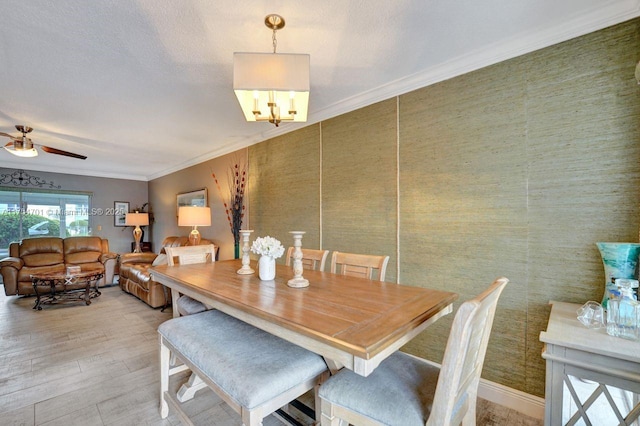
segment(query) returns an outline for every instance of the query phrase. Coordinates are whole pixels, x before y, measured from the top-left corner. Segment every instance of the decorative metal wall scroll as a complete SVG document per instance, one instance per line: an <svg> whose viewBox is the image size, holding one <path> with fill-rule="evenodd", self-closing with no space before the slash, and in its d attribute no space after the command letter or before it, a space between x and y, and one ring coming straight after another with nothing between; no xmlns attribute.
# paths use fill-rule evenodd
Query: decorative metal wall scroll
<svg viewBox="0 0 640 426"><path fill-rule="evenodd" d="M11 184L15 186L19 186L23 187L32 186L42 188L57 189L61 189L61 185L55 185L53 181L48 182L40 177L34 176L28 173L23 170L17 170L12 173L0 173L0 185L5 184Z"/></svg>

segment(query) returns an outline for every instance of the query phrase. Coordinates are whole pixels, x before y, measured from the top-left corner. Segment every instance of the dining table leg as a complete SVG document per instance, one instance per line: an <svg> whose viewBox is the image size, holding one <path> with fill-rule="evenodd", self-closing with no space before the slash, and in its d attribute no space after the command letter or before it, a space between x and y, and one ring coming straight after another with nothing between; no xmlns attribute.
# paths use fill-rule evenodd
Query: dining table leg
<svg viewBox="0 0 640 426"><path fill-rule="evenodd" d="M325 357L323 357L323 358L325 362L326 363L331 375L333 375L337 373L337 372L345 366L338 362Z"/></svg>

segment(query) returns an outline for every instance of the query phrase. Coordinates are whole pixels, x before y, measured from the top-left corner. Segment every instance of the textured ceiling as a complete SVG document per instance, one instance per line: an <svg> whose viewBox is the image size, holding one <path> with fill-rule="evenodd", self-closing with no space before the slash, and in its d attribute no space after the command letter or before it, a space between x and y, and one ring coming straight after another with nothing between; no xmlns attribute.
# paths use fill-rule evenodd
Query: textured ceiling
<svg viewBox="0 0 640 426"><path fill-rule="evenodd" d="M0 166L5 167L148 180L280 134L420 87L639 16L639 0L537 0L505 1L435 0L267 1L245 0L1 0L0 13L0 131L17 135L14 124L25 124L35 128L31 136L34 143L87 155L84 161L40 152L37 158L23 159L0 150ZM284 124L278 129L267 123L245 123L232 89L233 52L271 52L271 32L263 24L265 15L276 12L286 19L286 27L277 34L279 53L307 53L311 55L311 87L308 123L300 125Z"/></svg>

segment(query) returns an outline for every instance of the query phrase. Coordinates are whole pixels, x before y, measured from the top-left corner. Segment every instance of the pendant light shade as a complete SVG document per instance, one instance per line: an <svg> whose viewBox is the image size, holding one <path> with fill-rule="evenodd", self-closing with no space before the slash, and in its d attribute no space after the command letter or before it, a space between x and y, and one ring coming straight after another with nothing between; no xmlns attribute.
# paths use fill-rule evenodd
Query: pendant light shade
<svg viewBox="0 0 640 426"><path fill-rule="evenodd" d="M297 122L306 122L310 87L309 80L310 54L246 53L234 53L234 90L247 121L260 121L260 117L264 117L270 115L269 103L275 103L275 107L279 109L280 119Z"/></svg>
<svg viewBox="0 0 640 426"><path fill-rule="evenodd" d="M278 15L268 15L265 19L265 25L273 31L273 53L234 53L234 75L233 88L246 120L251 121L267 121L277 126L283 121L300 122L307 122L307 117L310 85L309 81L310 61L310 54L286 54L276 53L276 31L284 27L285 23L284 19Z"/></svg>

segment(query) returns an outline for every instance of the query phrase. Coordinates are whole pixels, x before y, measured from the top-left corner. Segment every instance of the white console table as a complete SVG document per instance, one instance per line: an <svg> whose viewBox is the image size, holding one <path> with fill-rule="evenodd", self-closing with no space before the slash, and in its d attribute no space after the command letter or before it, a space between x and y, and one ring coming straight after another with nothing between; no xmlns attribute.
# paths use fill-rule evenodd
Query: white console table
<svg viewBox="0 0 640 426"><path fill-rule="evenodd" d="M552 307L547 330L540 333L540 341L544 343L542 356L546 361L545 425L554 426L563 424L563 394L565 385L577 407L576 411L565 424L574 424L582 419L587 426L594 423L588 419L587 410L598 398L606 398L615 416L615 424L628 425L640 416L640 404L636 404L634 408L625 415L619 411L605 385L611 386L640 394L640 342L609 336L604 328L596 329L588 329L577 320L577 310L582 305L560 302L550 302ZM600 384L590 397L581 402L569 376L592 381Z"/></svg>

